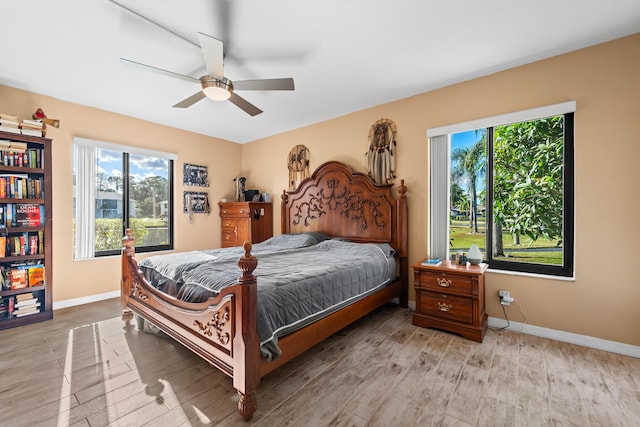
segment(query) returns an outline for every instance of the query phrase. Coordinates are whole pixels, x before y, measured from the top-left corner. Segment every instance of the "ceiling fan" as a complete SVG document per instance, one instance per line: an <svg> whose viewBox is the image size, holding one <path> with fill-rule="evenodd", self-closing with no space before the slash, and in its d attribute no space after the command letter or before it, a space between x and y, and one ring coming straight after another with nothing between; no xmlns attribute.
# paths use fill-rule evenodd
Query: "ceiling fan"
<svg viewBox="0 0 640 427"><path fill-rule="evenodd" d="M217 101L228 100L247 113L252 116L262 113L263 111L242 97L236 94L234 90L295 90L293 78L264 79L232 81L225 76L223 64L224 54L223 42L211 36L199 32L198 37L206 68L208 74L202 76L198 78L166 70L120 57L124 63L150 71L200 84L202 90L173 105L177 108L186 108L207 97ZM109 0L114 4L159 27L195 45L195 43L186 38L113 0Z"/></svg>

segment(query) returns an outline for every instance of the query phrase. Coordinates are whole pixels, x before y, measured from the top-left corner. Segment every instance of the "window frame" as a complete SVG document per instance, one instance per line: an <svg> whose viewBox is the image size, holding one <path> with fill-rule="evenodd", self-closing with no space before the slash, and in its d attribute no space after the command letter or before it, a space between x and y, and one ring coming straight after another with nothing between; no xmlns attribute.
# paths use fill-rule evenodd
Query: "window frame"
<svg viewBox="0 0 640 427"><path fill-rule="evenodd" d="M136 252L154 252L174 249L174 202L175 198L174 191L174 179L175 161L177 157L175 154L129 146L85 139L75 137L74 142L73 153L75 158L78 145L94 148L96 150L107 150L117 152L122 156L122 219L122 235L124 235L126 229L130 227L130 169L129 171L130 157L132 154L142 156L165 159L168 163L167 168L167 187L168 185L167 200L168 206L167 211L168 243L161 245L136 245ZM77 258L74 254L74 259L92 259L121 254L121 248L116 249L102 250L98 251L94 248L92 255L87 257ZM75 206L76 198L74 194L74 218L78 208ZM93 219L94 227L96 219L94 211ZM74 159L74 170L77 166Z"/></svg>
<svg viewBox="0 0 640 427"><path fill-rule="evenodd" d="M486 228L485 257L490 269L507 272L541 275L562 278L575 277L574 265L575 247L575 208L574 157L575 113L576 107L575 101L531 109L427 130L427 135L430 147L429 166L430 173L429 200L429 257L448 257L449 220L450 206L449 200L450 190L449 186L450 170L450 135L461 132L479 129L487 129L486 206ZM545 264L523 263L493 259L493 127L564 115L563 172L563 260L562 266ZM442 148L433 148L444 143L443 138L447 143L446 180L442 175L444 156ZM447 230L445 243L437 240L442 240L442 232L434 233L438 228ZM444 181L446 184L446 194L443 194ZM435 168L439 168L438 172L431 172ZM446 215L442 209L445 203Z"/></svg>

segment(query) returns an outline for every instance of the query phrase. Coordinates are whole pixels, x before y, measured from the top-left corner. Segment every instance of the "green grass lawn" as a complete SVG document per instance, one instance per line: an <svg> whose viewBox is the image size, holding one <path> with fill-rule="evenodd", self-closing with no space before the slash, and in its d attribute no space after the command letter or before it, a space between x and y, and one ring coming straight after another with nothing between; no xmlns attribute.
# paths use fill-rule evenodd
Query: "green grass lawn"
<svg viewBox="0 0 640 427"><path fill-rule="evenodd" d="M529 238L525 236L520 236L520 245L513 245L513 237L510 233L503 235L503 245L506 257L495 257L498 259L520 262L549 264L558 265L562 265L562 251L555 250L545 251L545 248L553 249L556 248L556 242L546 239L539 239L535 242L531 242ZM485 221L478 221L478 233L474 233L472 228L469 227L469 221L463 221L453 220L450 225L450 252L467 252L472 244L476 243L484 254L486 244Z"/></svg>

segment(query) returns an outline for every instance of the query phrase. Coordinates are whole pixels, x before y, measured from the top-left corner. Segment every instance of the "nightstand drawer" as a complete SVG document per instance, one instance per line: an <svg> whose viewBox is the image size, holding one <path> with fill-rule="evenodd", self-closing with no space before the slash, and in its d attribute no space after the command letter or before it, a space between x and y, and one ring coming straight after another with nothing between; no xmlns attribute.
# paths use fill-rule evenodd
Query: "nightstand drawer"
<svg viewBox="0 0 640 427"><path fill-rule="evenodd" d="M419 286L436 292L449 292L469 294L473 293L473 278L470 276L459 275L447 273L442 273L419 271Z"/></svg>
<svg viewBox="0 0 640 427"><path fill-rule="evenodd" d="M427 292L423 291L419 293L419 308L417 312L430 316L467 323L473 323L473 300L470 298L458 297L435 292Z"/></svg>

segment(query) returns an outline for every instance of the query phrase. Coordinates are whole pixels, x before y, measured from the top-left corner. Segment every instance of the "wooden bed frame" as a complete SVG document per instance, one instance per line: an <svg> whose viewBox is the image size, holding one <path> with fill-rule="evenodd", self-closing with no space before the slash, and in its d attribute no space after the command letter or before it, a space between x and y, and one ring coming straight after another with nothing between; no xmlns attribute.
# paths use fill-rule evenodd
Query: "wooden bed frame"
<svg viewBox="0 0 640 427"><path fill-rule="evenodd" d="M395 249L398 269L397 279L388 286L316 322L279 339L282 355L274 361L262 360L256 326L257 278L252 274L259 261L250 253L251 243L244 242L245 254L237 261L241 274L237 284L226 288L216 297L201 303L184 302L159 291L149 284L140 271L135 257L134 242L128 229L123 239L121 297L124 323L130 322L133 312L156 326L232 378L239 395L238 410L245 420L250 420L257 408L256 388L263 376L392 299L399 298L400 306L406 307L408 302L408 213L404 180L397 189L397 199L391 193L393 184L375 185L367 174L356 172L343 163L332 161L323 164L293 192L283 191L281 205L282 212L281 227L282 234L315 231L334 237L343 237L356 242L387 242Z"/></svg>

